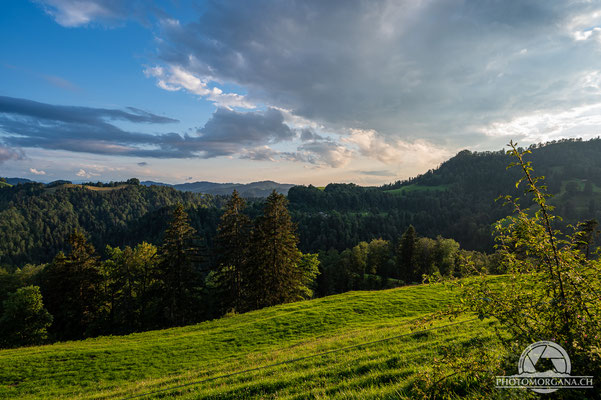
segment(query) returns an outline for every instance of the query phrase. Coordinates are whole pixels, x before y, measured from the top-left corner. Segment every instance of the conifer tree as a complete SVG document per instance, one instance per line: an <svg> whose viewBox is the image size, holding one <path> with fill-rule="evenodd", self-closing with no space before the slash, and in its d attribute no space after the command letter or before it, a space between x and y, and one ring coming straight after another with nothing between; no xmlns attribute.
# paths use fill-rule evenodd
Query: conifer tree
<svg viewBox="0 0 601 400"><path fill-rule="evenodd" d="M217 230L216 247L217 270L215 276L221 302L222 311L240 311L243 307L244 300L243 283L247 277L247 273L251 226L251 219L243 213L246 206L244 199L239 196L238 192L234 190L230 199L227 203L225 212L222 216Z"/></svg>
<svg viewBox="0 0 601 400"><path fill-rule="evenodd" d="M175 208L170 222L166 230L160 255L159 280L161 281L165 323L169 325L183 325L193 321L194 316L199 314L198 306L199 300L200 269L199 267L201 259L200 248L195 229L191 227L188 216L181 203Z"/></svg>
<svg viewBox="0 0 601 400"><path fill-rule="evenodd" d="M99 258L96 254L93 245L89 243L83 233L76 230L69 238L71 252L67 255L61 252L57 255L46 271L44 283L42 288L47 309L54 318L52 331L58 339L74 339L99 333L98 323L103 309L102 280Z"/></svg>
<svg viewBox="0 0 601 400"><path fill-rule="evenodd" d="M397 254L397 267L399 271L399 275L407 284L413 282L416 278L414 271L415 250L417 238L416 232L414 227L410 225L401 237Z"/></svg>
<svg viewBox="0 0 601 400"><path fill-rule="evenodd" d="M256 220L252 236L249 275L246 287L251 308L260 308L296 300L299 286L303 280L303 273L299 267L302 253L297 248L298 239L295 233L295 228L287 208L287 200L285 196L274 191L267 199L262 215Z"/></svg>

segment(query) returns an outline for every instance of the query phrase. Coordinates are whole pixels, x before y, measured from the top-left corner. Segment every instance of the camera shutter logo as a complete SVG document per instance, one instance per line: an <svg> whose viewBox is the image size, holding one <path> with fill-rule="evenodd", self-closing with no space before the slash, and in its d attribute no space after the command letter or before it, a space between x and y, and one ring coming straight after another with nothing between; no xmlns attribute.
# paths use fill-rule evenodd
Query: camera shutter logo
<svg viewBox="0 0 601 400"><path fill-rule="evenodd" d="M565 349L556 343L549 341L539 341L528 346L522 353L518 363L518 374L510 376L498 376L496 380L496 387L501 388L527 388L533 391L541 394L554 392L562 388L592 388L593 376L571 376L571 363L570 358Z"/></svg>

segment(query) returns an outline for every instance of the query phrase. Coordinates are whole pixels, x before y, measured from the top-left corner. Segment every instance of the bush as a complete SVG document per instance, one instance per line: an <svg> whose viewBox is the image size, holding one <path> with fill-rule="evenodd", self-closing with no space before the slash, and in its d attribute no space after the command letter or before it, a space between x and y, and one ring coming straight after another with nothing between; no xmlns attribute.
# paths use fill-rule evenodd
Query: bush
<svg viewBox="0 0 601 400"><path fill-rule="evenodd" d="M0 347L14 347L41 344L47 339L47 328L51 325L52 317L44 307L39 287L35 286L29 286L18 289L16 292L9 294L7 299L3 303L3 313L0 319Z"/></svg>

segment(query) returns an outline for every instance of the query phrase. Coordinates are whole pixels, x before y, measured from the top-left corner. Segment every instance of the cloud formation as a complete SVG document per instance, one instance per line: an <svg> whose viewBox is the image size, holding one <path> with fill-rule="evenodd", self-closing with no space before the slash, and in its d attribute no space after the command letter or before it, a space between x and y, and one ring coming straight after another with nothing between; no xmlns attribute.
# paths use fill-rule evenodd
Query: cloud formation
<svg viewBox="0 0 601 400"><path fill-rule="evenodd" d="M355 167L367 172L402 164L427 170L465 145L505 143L507 134L520 141L543 141L564 136L593 135L601 125L601 57L601 6L598 2L551 0L545 2L413 0L336 1L300 0L259 0L251 2L225 0L206 3L197 15L187 14L182 23L173 15L155 13L156 57L143 72L166 91L186 91L218 106L204 126L189 134L167 133L148 134L120 128L119 122L161 124L160 117L133 109L115 110L65 108L37 103L0 102L0 128L5 132L3 143L13 147L37 147L154 158L229 157L275 162L285 160L342 168L358 157L385 165ZM71 27L120 21L135 13L140 3L111 0L38 0L60 25Z"/></svg>
<svg viewBox="0 0 601 400"><path fill-rule="evenodd" d="M295 115L324 124L332 129L343 128L374 130L384 135L409 140L421 138L442 143L451 140L462 145L469 144L491 124L544 110L549 112L590 103L596 96L580 84L583 66L593 71L601 71L601 59L597 56L601 39L601 9L596 2L574 1L517 2L481 1L394 1L390 0L329 2L292 0L284 2L261 0L252 2L224 1L212 4L194 22L162 24L158 54L166 66L193 76L240 85L248 91L247 101L285 108Z"/></svg>
<svg viewBox="0 0 601 400"><path fill-rule="evenodd" d="M129 107L123 110L51 105L18 98L0 97L0 136L6 145L20 147L34 147L47 149L113 155L164 158L208 158L239 155L243 158L262 160L272 160L279 154L267 146L296 139L299 133L288 126L281 111L271 108L262 111L240 112L225 108L218 108L206 124L193 134L162 133L154 134L127 131L117 126L118 122L123 121L136 124L166 124L177 120ZM0 147L1 160L6 160L17 157L17 152ZM140 166L147 165L141 161Z"/></svg>

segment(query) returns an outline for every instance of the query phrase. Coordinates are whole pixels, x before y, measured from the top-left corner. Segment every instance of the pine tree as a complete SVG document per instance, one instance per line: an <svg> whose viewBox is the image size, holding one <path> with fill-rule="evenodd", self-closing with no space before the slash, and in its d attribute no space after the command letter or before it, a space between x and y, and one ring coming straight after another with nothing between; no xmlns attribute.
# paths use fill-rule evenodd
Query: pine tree
<svg viewBox="0 0 601 400"><path fill-rule="evenodd" d="M199 304L200 264L201 258L200 249L195 229L190 226L189 217L180 203L173 212L172 218L166 230L160 254L159 277L162 286L165 323L170 326L177 325L182 325L193 322L194 317L200 313L198 308Z"/></svg>
<svg viewBox="0 0 601 400"><path fill-rule="evenodd" d="M262 216L257 219L253 230L252 239L249 272L249 280L245 283L251 308L260 308L296 300L298 289L303 280L303 272L298 266L301 259L301 253L297 247L298 239L295 233L295 228L287 208L287 200L285 196L273 191L266 201Z"/></svg>
<svg viewBox="0 0 601 400"><path fill-rule="evenodd" d="M251 219L243 213L247 203L239 195L235 189L226 206L226 210L222 216L217 230L216 251L217 269L215 275L216 283L218 288L222 311L228 311L232 310L239 311L243 308L244 299L243 286L247 273L251 225Z"/></svg>
<svg viewBox="0 0 601 400"><path fill-rule="evenodd" d="M411 224L402 235L397 253L397 267L399 272L399 276L408 284L414 281L416 277L414 272L415 250L417 238L416 232L414 227Z"/></svg>
<svg viewBox="0 0 601 400"><path fill-rule="evenodd" d="M49 266L46 272L42 291L49 312L54 316L52 331L58 339L74 339L99 333L99 323L104 303L102 287L102 277L99 260L94 248L87 240L82 232L76 231L69 238L71 251L67 256L60 252Z"/></svg>

